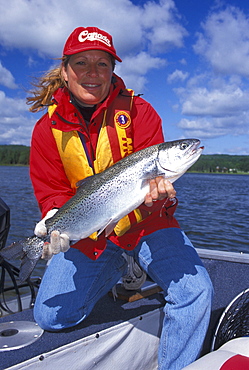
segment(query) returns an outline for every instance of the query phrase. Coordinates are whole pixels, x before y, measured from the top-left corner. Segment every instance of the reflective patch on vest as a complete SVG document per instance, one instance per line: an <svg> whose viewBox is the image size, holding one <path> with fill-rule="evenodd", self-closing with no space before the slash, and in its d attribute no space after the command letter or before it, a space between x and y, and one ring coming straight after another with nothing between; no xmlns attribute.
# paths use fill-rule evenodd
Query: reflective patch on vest
<svg viewBox="0 0 249 370"><path fill-rule="evenodd" d="M123 158L127 156L132 153L133 153L133 146L132 135L130 131L131 130L126 130L130 127L131 123L131 119L130 115L127 111L121 110L123 111L119 111L115 110L114 121L115 128L116 130L119 143L121 158Z"/></svg>

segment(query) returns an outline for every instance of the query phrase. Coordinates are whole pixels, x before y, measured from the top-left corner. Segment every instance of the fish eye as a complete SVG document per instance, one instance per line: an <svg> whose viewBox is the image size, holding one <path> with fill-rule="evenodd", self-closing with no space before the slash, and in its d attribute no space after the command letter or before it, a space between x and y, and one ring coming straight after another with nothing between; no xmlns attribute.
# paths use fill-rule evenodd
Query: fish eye
<svg viewBox="0 0 249 370"><path fill-rule="evenodd" d="M187 149L188 148L188 144L186 142L182 142L180 145L180 149L183 150Z"/></svg>

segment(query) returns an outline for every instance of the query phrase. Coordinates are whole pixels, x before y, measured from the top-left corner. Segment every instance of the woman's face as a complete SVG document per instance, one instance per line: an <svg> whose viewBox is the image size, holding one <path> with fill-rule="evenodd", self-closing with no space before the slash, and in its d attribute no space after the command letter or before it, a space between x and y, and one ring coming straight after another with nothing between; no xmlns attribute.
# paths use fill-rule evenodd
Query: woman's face
<svg viewBox="0 0 249 370"><path fill-rule="evenodd" d="M62 72L64 80L67 81L67 86L78 102L85 106L99 104L107 97L110 88L113 70L111 56L106 52L98 50L90 50L71 55L67 66L62 66Z"/></svg>

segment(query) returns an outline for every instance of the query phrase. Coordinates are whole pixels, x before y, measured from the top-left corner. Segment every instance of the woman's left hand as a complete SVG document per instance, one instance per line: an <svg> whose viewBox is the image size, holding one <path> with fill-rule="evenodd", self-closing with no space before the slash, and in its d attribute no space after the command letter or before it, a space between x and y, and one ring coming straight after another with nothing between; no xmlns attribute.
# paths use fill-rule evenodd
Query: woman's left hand
<svg viewBox="0 0 249 370"><path fill-rule="evenodd" d="M176 196L176 192L171 182L165 179L161 176L159 176L154 179L150 180L150 192L146 195L145 200L144 202L146 206L150 207L152 206L154 201L159 200L161 200L167 198L173 198Z"/></svg>

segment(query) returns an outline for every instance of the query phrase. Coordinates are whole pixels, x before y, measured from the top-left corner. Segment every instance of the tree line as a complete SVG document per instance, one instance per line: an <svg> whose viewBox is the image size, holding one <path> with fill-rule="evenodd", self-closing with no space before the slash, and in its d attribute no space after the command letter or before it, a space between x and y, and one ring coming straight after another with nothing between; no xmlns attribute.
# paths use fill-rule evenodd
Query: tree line
<svg viewBox="0 0 249 370"><path fill-rule="evenodd" d="M192 166L190 170L195 172L216 173L214 172L223 173L239 173L237 172L249 173L249 156L233 155L201 155L198 161ZM0 145L0 165L29 165L29 161L30 147L22 145Z"/></svg>
<svg viewBox="0 0 249 370"><path fill-rule="evenodd" d="M30 147L22 145L0 145L0 165L29 165L29 161Z"/></svg>
<svg viewBox="0 0 249 370"><path fill-rule="evenodd" d="M191 167L191 171L211 173L249 173L249 156L243 155L229 155L223 154L225 155L202 155L195 164Z"/></svg>

